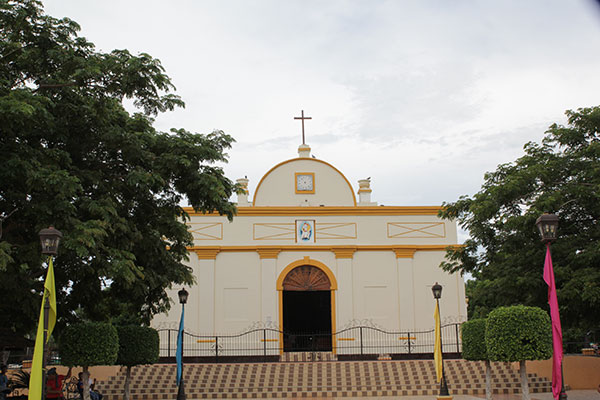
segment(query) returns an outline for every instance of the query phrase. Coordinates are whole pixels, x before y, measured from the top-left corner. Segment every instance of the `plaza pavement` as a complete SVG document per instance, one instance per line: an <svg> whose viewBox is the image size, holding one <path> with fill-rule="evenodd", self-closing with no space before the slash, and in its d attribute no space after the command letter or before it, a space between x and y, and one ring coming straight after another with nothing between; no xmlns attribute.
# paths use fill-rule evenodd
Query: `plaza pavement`
<svg viewBox="0 0 600 400"><path fill-rule="evenodd" d="M384 397L347 397L339 398L321 397L316 399L325 400L330 400L334 399L339 400L365 399L374 400L436 400L438 396L402 396L398 397L390 396ZM595 390L569 390L567 392L568 400L600 400L600 393ZM530 393L531 400L553 400L552 393ZM493 400L521 400L522 396L519 394L513 394L509 395L493 395ZM454 395L452 400L478 400L485 399L485 395L480 396L466 395ZM299 399L306 400L310 398L298 398ZM287 398L282 400L296 400Z"/></svg>

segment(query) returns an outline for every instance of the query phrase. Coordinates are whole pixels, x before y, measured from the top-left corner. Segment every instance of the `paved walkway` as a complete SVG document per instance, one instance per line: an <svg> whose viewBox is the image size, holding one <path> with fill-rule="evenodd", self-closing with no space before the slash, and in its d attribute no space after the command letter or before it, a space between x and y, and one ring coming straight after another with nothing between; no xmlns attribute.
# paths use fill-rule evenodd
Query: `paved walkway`
<svg viewBox="0 0 600 400"><path fill-rule="evenodd" d="M568 400L600 400L600 393L595 390L567 390ZM438 396L411 396L397 397L388 396L384 397L371 397L365 398L371 400L436 400ZM531 400L553 400L552 393L530 393ZM492 400L521 400L522 397L519 393L514 395L494 395ZM453 400L478 400L485 399L485 396L459 395L453 396ZM346 397L342 398L335 398L336 400L353 399L359 399L359 397L354 398L350 397ZM330 400L334 398L323 397L319 397L320 400ZM307 400L309 398L298 398L303 400ZM292 399L284 399L287 400L294 400Z"/></svg>

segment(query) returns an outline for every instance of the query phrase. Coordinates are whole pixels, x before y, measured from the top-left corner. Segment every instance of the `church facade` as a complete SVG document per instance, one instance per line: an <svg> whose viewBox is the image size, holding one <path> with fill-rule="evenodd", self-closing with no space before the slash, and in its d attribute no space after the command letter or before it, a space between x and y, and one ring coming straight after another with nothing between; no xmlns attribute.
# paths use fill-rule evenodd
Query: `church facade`
<svg viewBox="0 0 600 400"><path fill-rule="evenodd" d="M309 145L300 145L297 157L278 163L260 179L251 202L247 188L248 179L237 180L247 190L238 196L238 214L231 222L217 214L202 214L187 210L191 217L189 228L194 238L189 263L198 284L188 288L189 296L185 311L185 331L199 335L234 335L259 327L270 328L269 345L273 352L294 351L282 332L335 334L357 325L369 325L385 331L406 332L432 329L435 302L430 287L438 281L443 287L441 306L442 324L467 320L464 281L460 275L446 273L439 268L447 247L457 244L456 223L438 218L439 207L423 206L418 207L380 206L371 201L370 180L360 180L356 189L337 168L325 161L311 157ZM156 316L152 323L155 328L178 328L180 313L177 297L177 287L172 291L173 307L169 313ZM338 340L352 340L341 335L331 337L323 350L336 350Z"/></svg>

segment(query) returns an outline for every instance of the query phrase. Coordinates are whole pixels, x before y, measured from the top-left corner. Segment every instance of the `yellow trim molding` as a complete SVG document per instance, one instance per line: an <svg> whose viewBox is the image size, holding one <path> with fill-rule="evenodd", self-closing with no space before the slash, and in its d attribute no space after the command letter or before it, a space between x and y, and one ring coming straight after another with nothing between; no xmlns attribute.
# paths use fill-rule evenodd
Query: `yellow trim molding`
<svg viewBox="0 0 600 400"><path fill-rule="evenodd" d="M196 253L198 259L216 259L217 254L221 251L221 248L217 247L194 247L189 249L190 250Z"/></svg>
<svg viewBox="0 0 600 400"><path fill-rule="evenodd" d="M414 253L418 250L415 248L394 248L392 249L395 253L397 258L414 258Z"/></svg>
<svg viewBox="0 0 600 400"><path fill-rule="evenodd" d="M331 290L337 290L337 281L334 275L330 269L323 263L317 260L312 259L308 256L305 256L303 259L297 260L289 264L283 269L278 278L276 282L276 290L283 291L283 282L288 273L292 271L296 267L307 265L313 266L320 269L325 273L329 280L331 285Z"/></svg>
<svg viewBox="0 0 600 400"><path fill-rule="evenodd" d="M440 206L340 206L306 207L273 206L261 206L257 207L238 207L236 216L292 216L301 215L305 216L326 215L349 215L356 216L367 215L371 216L376 215L436 215L444 208ZM218 212L206 213L196 212L190 207L183 207L183 209L189 216L202 217L212 217L219 216Z"/></svg>
<svg viewBox="0 0 600 400"><path fill-rule="evenodd" d="M295 193L298 194L315 194L316 181L315 180L315 173L313 172L296 172L294 176L294 185ZM298 176L311 176L312 178L312 190L299 190L298 187Z"/></svg>
<svg viewBox="0 0 600 400"><path fill-rule="evenodd" d="M330 295L331 301L331 325L332 333L335 334L336 330L336 316L335 293L337 289L337 281L331 270L323 263L306 256L304 258L293 262L287 265L280 274L276 282L276 290L278 291L279 305L279 319L280 341L280 353L282 356L284 352L283 325L283 282L285 278L294 268L305 265L310 265L320 269L325 273L329 280L331 285ZM336 354L337 350L335 335L332 335L332 350L333 354Z"/></svg>
<svg viewBox="0 0 600 400"><path fill-rule="evenodd" d="M357 248L355 247L334 247L330 249L335 255L336 259L352 259L354 254L357 250Z"/></svg>
<svg viewBox="0 0 600 400"><path fill-rule="evenodd" d="M354 206L357 204L353 189L351 185L348 180L342 172L332 165L324 161L318 159L312 158L302 157L298 157L284 161L278 164L273 167L262 177L257 186L254 193L253 204L255 206L255 201L262 183L269 174L277 168L285 164L296 161L308 161L321 163L327 165L333 169L341 175L348 185L353 198Z"/></svg>
<svg viewBox="0 0 600 400"><path fill-rule="evenodd" d="M320 222L316 226L316 230L315 235L320 239L357 239L357 224L354 222L328 223ZM349 234L345 234L335 233L335 231L343 231L343 229L349 227L353 233Z"/></svg>
<svg viewBox="0 0 600 400"><path fill-rule="evenodd" d="M444 222L387 222L387 234L388 238L442 238L446 237L446 228ZM427 231L441 226L442 234L429 231ZM391 232L392 227L401 232L393 234Z"/></svg>
<svg viewBox="0 0 600 400"><path fill-rule="evenodd" d="M259 258L262 259L276 259L281 251L280 249L274 248L264 248L260 249L256 249L256 250L259 254Z"/></svg>
<svg viewBox="0 0 600 400"><path fill-rule="evenodd" d="M223 223L218 222L212 223L207 223L191 222L187 224L189 232L192 233L194 240L223 240ZM217 227L217 232L211 231L211 228L214 228Z"/></svg>
<svg viewBox="0 0 600 400"><path fill-rule="evenodd" d="M253 223L253 240L294 240L295 236L295 223ZM257 235L257 229L259 232L259 235ZM262 232L262 237L260 234Z"/></svg>
<svg viewBox="0 0 600 400"><path fill-rule="evenodd" d="M457 244L449 244L447 245L365 245L343 246L314 245L258 246L215 246L211 247L197 246L189 247L188 250L197 254L199 259L215 259L218 253L223 252L250 252L254 251L258 252L261 258L276 258L275 254L284 251L296 251L300 252L315 251L323 251L334 252L337 258L351 258L355 251L393 251L397 258L412 258L417 251L445 251L448 249L455 249L464 246Z"/></svg>

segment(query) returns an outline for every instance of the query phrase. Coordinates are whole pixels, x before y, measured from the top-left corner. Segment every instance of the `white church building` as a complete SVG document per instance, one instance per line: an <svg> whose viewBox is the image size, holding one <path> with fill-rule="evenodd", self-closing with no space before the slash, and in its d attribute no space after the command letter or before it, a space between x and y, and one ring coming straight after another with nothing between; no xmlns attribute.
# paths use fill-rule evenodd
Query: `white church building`
<svg viewBox="0 0 600 400"><path fill-rule="evenodd" d="M232 222L217 214L202 214L186 208L191 218L189 228L194 238L194 245L190 250L189 263L198 284L188 288L189 298L185 308L185 332L197 335L196 343L210 351L215 342L208 337L215 335L235 335L257 328L269 328L268 335L263 332L257 342L272 354L295 351L294 334L323 334L325 338L316 350L344 353L341 345L357 340L358 333L349 328L367 325L387 332L408 332L408 338L396 334L397 340L416 341L410 332L431 330L434 324L433 315L435 303L430 287L438 281L443 287L443 295L440 301L442 324L465 321L467 316L463 276L447 273L439 268L447 247L458 244L456 223L438 218L439 206L379 206L371 200L370 180L360 180L357 187L352 185L339 169L325 161L312 157L310 146L302 144L298 149L298 156L278 163L262 176L251 199L247 189L248 179L236 180L247 190L238 197L238 212ZM172 290L173 306L169 313L156 316L152 323L155 328L177 329L181 310L177 296L178 287Z"/></svg>

